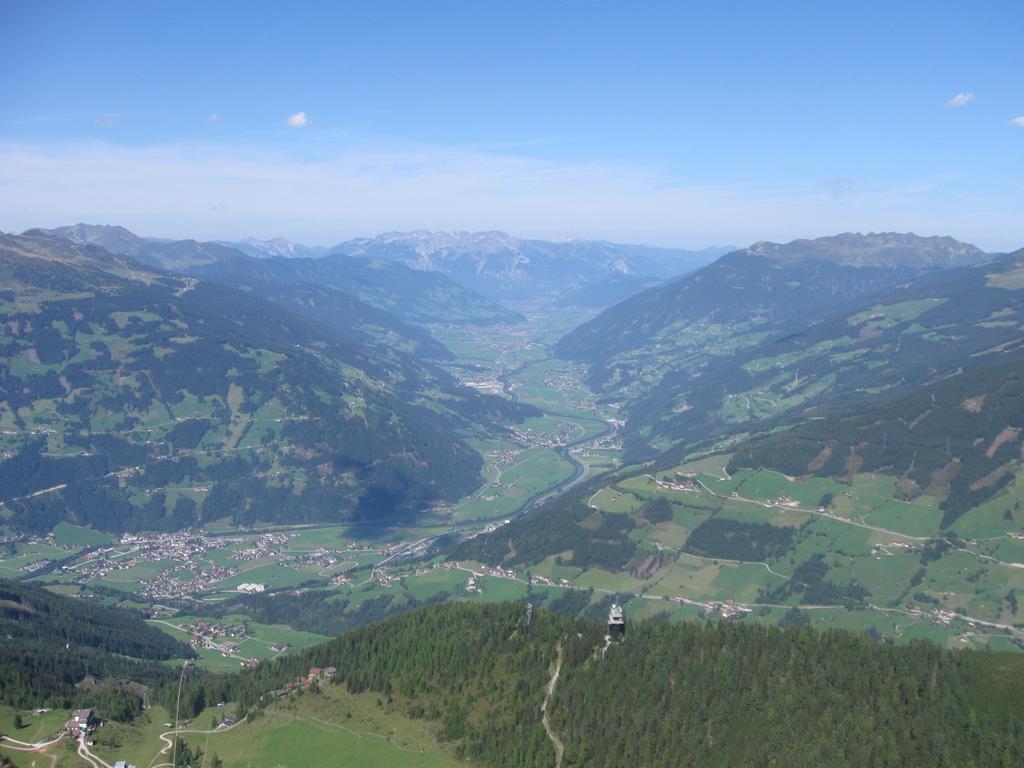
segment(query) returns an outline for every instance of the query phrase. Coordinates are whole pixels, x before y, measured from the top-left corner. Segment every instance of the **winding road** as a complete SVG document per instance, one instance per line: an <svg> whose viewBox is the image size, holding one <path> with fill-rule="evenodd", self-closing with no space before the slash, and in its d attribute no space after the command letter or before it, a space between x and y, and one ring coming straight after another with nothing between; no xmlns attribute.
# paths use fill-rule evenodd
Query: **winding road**
<svg viewBox="0 0 1024 768"><path fill-rule="evenodd" d="M555 668L547 687L544 700L541 707L542 717L542 724L548 736L554 747L556 755L556 768L561 768L564 752L564 745L551 726L548 711L549 702L555 691L560 674L563 658L562 647L560 641L557 645L557 656Z"/></svg>
<svg viewBox="0 0 1024 768"><path fill-rule="evenodd" d="M172 750L174 743L173 737L179 734L193 734L208 735L216 733L223 733L236 727L242 723L245 722L246 718L241 718L235 723L229 726L212 729L203 730L193 729L173 729L162 733L157 737L165 744L154 757L148 768L173 768L173 763L156 763L156 761L161 755L165 755Z"/></svg>

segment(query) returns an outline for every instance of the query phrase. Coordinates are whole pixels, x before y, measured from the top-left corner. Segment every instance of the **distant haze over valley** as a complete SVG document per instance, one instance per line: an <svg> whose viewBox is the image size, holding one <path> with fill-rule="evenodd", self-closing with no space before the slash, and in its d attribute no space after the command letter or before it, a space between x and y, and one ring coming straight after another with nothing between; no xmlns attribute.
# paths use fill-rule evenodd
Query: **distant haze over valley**
<svg viewBox="0 0 1024 768"><path fill-rule="evenodd" d="M557 241L519 239L501 232L391 232L371 238L358 238L329 247L301 245L284 239L227 241L170 240L141 237L120 226L80 224L45 230L78 243L98 245L112 251L135 256L152 265L174 270L204 267L230 257L229 249L256 258L320 258L331 254L394 261L416 270L440 272L489 297L514 300L563 299L589 306L607 304L664 279L690 272L734 248L729 246L690 250L572 239Z"/></svg>

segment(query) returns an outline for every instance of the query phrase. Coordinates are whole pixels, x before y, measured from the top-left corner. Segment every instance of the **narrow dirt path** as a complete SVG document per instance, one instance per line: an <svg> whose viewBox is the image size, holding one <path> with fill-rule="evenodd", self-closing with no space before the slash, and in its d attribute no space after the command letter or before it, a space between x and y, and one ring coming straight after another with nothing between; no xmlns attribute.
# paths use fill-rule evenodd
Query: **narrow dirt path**
<svg viewBox="0 0 1024 768"><path fill-rule="evenodd" d="M86 743L86 737L84 733L78 740L77 754L83 759L87 761L94 768L112 768L109 764L97 756L90 752Z"/></svg>
<svg viewBox="0 0 1024 768"><path fill-rule="evenodd" d="M562 761L564 753L564 745L552 728L550 722L548 714L548 705L550 700L554 693L559 677L563 658L563 654L560 642L557 646L557 658L555 668L547 688L543 704L541 709L542 713L542 723L545 730L555 749L556 755L556 768L561 768Z"/></svg>

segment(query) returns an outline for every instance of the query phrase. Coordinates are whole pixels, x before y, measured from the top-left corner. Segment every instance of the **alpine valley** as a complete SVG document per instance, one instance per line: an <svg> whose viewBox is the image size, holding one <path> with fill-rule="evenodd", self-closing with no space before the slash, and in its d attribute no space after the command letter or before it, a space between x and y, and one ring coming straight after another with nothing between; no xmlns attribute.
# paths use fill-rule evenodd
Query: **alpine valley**
<svg viewBox="0 0 1024 768"><path fill-rule="evenodd" d="M15 766L141 765L585 766L1015 766L1024 761L1024 620L1018 615L1024 570L1024 251L997 255L943 236L855 234L696 252L600 242L520 240L500 233L394 233L312 248L282 240L156 241L115 226L79 225L0 236L0 578L0 723L2 756Z"/></svg>

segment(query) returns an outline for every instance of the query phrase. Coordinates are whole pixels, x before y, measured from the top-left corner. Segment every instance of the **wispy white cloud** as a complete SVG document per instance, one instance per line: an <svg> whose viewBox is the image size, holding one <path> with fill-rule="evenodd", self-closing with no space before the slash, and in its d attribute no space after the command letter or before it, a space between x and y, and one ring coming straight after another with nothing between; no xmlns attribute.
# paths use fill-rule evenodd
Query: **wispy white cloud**
<svg viewBox="0 0 1024 768"><path fill-rule="evenodd" d="M1024 127L1024 115L1013 118L1010 122L1014 125L1020 127Z"/></svg>
<svg viewBox="0 0 1024 768"><path fill-rule="evenodd" d="M856 187L856 181L843 177L836 177L830 179L824 180L818 183L818 188L822 190L834 198L839 198L852 192Z"/></svg>
<svg viewBox="0 0 1024 768"><path fill-rule="evenodd" d="M947 108L954 109L965 107L975 99L975 94L972 92L961 92L946 102L945 105Z"/></svg>
<svg viewBox="0 0 1024 768"><path fill-rule="evenodd" d="M11 231L83 221L124 225L144 235L214 239L279 236L314 243L332 244L347 238L390 230L433 229L505 230L523 236L550 238L573 236L683 246L793 239L847 231L909 231L953 235L993 249L1020 247L1013 211L1020 199L996 197L969 209L918 178L884 188L865 179L796 183L783 187L756 182L707 185L686 182L647 168L593 163L564 163L473 148L348 139L342 142L297 144L285 150L210 143L128 146L105 141L59 144L0 143L0 230Z"/></svg>
<svg viewBox="0 0 1024 768"><path fill-rule="evenodd" d="M209 115L206 122L213 123L217 123L221 120L221 116L219 113L215 112Z"/></svg>
<svg viewBox="0 0 1024 768"><path fill-rule="evenodd" d="M305 112L301 111L288 117L286 122L289 127L296 128L302 128L308 126L308 118Z"/></svg>

